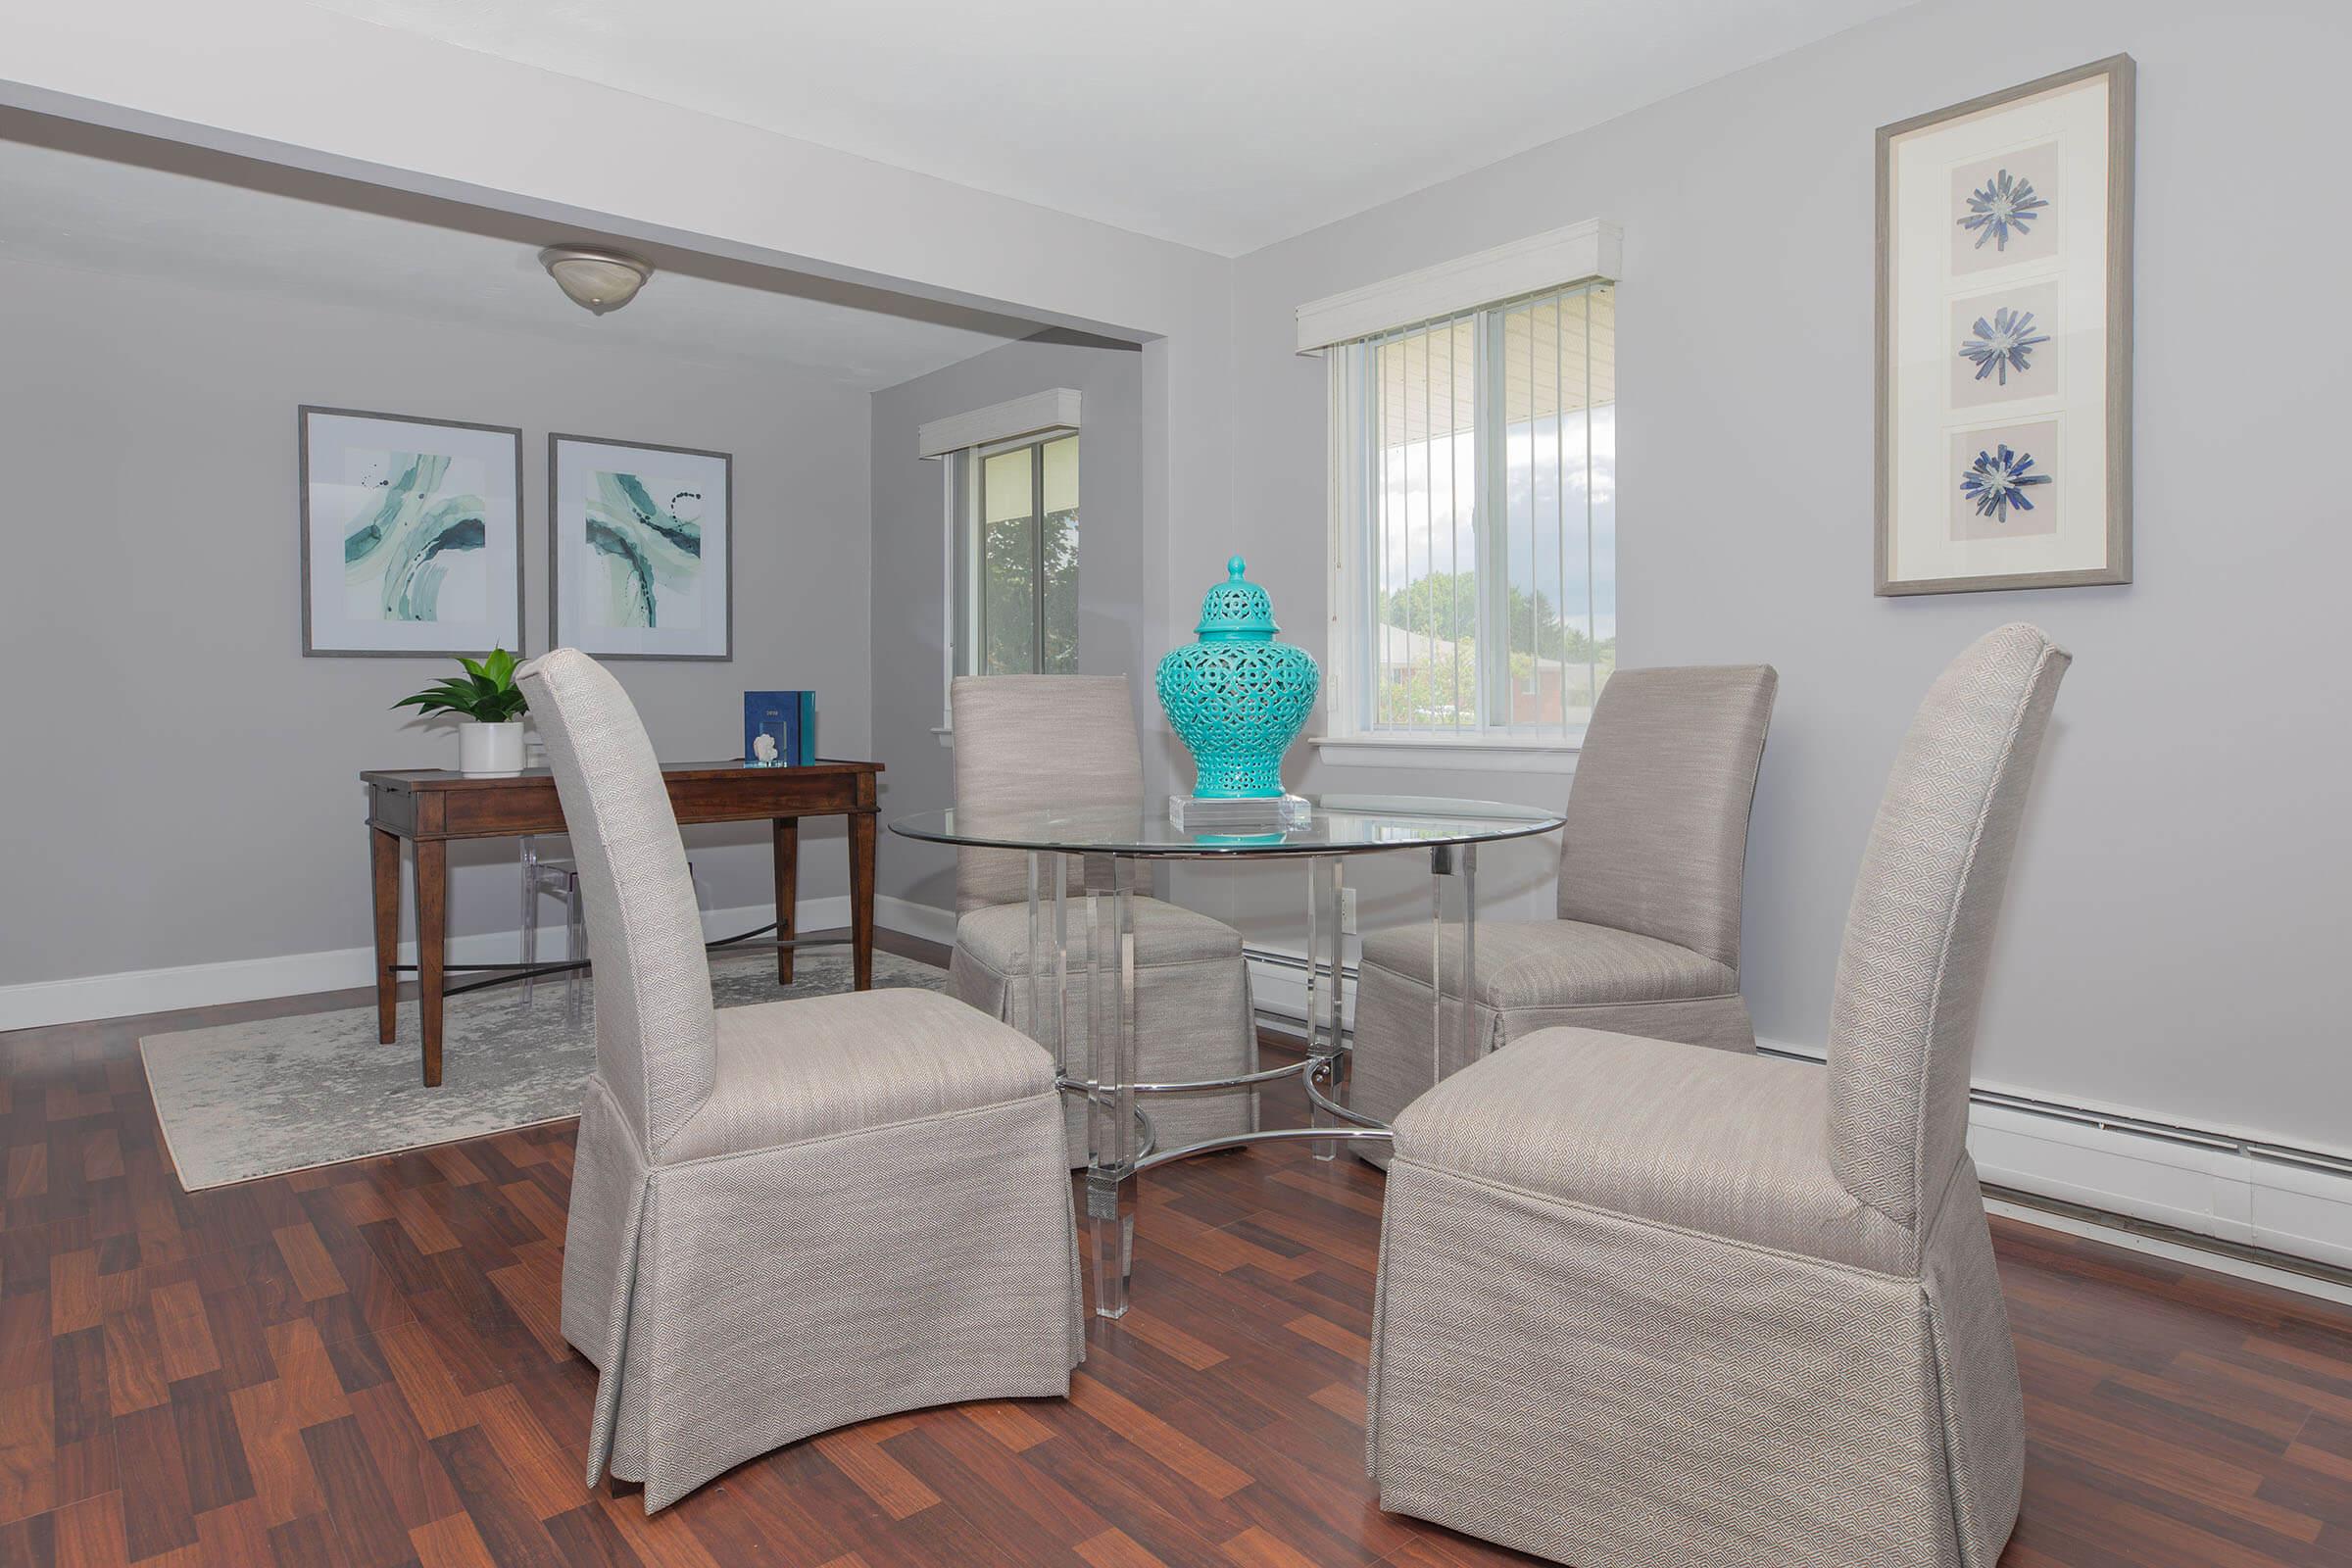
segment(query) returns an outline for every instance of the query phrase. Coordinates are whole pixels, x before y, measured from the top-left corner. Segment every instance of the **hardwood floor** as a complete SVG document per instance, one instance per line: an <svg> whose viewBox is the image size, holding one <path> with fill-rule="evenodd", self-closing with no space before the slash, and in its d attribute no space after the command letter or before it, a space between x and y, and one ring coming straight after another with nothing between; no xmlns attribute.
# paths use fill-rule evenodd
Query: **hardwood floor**
<svg viewBox="0 0 2352 1568"><path fill-rule="evenodd" d="M1197 1160L1146 1179L1130 1318L1093 1326L1071 1399L922 1411L830 1434L744 1466L650 1521L633 1490L583 1487L583 1444L595 1378L556 1330L572 1128L567 1123L188 1196L168 1168L135 1047L142 1032L368 1002L354 994L0 1035L0 1128L5 1128L5 1230L0 1232L0 1564L645 1565L768 1564L1442 1565L1527 1560L1377 1509L1361 1469L1363 1378L1382 1178L1351 1160L1319 1166L1296 1144ZM2031 1441L2025 1511L2004 1567L2352 1565L2352 1311L1998 1219L1995 1242L2022 1362ZM1269 1118L1298 1120L1296 1094L1274 1100Z"/></svg>

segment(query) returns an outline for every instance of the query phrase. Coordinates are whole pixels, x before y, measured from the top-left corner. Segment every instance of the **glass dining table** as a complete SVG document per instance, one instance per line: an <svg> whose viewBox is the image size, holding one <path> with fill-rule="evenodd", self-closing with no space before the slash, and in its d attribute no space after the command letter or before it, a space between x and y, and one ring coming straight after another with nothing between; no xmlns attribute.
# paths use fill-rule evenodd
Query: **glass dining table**
<svg viewBox="0 0 2352 1568"><path fill-rule="evenodd" d="M1352 856L1408 851L1426 854L1431 871L1432 1075L1448 1026L1465 1048L1473 1025L1476 964L1476 864L1479 845L1549 832L1563 825L1559 813L1484 801L1411 797L1324 796L1304 826L1259 833L1186 831L1155 808L940 809L892 821L891 830L907 838L953 846L1024 852L1027 856L1028 1010L1031 1032L1063 1067L1061 1088L1088 1101L1087 1210L1098 1314L1116 1319L1128 1310L1138 1177L1157 1165L1211 1151L1263 1142L1308 1140L1317 1158L1330 1159L1342 1141L1386 1139L1388 1127L1348 1108L1344 1015L1344 862ZM1297 861L1305 867L1308 986L1305 1054L1298 1062L1223 1079L1162 1083L1138 1081L1134 900L1143 861ZM1265 1129L1160 1149L1142 1102L1154 1095L1218 1090L1246 1093L1294 1075L1301 1081L1312 1110L1307 1128ZM1079 981L1088 1047L1082 1078L1068 1070L1073 979ZM1447 996L1448 965L1436 961L1451 905L1461 943L1459 985ZM1081 894L1069 890L1072 858L1089 867Z"/></svg>

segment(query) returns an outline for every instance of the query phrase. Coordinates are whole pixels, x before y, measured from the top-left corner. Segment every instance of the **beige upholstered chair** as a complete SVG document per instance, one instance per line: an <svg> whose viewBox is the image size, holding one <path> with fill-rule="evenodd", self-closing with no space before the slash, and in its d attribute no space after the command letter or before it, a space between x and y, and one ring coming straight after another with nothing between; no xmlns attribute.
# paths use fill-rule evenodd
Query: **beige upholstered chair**
<svg viewBox="0 0 2352 1568"><path fill-rule="evenodd" d="M584 654L559 648L519 671L558 784L587 902L598 1054L578 1133L564 1262L561 1331L601 1371L586 1474L642 1482L649 1514L744 1460L818 1431L903 1409L968 1399L1063 1394L1083 1348L1072 1199L1052 1061L1027 1038L941 995L906 989L813 998L716 1011L678 829L646 734L620 686Z"/></svg>
<svg viewBox="0 0 2352 1568"><path fill-rule="evenodd" d="M1468 1040L1448 1026L1440 1059L1446 1074L1539 1028L1567 1023L1740 1052L1754 1050L1753 1026L1740 990L1739 970L1744 857L1755 783L1778 683L1770 665L1624 669L1611 676L1592 716L1566 810L1555 920L1480 923L1477 930L1476 1012ZM1432 941L1426 924L1365 935L1357 989L1349 1103L1366 1114L1389 1122L1433 1083ZM1442 942L1448 999L1460 996L1461 936L1449 928ZM1387 1163L1387 1148L1358 1143L1354 1150L1375 1164Z"/></svg>
<svg viewBox="0 0 2352 1568"><path fill-rule="evenodd" d="M1144 805L1141 756L1127 683L1120 677L1028 675L957 678L952 686L956 793L958 813ZM1256 1070L1256 1045L1247 964L1239 932L1217 920L1152 897L1135 898L1137 1061L1145 1082L1226 1079ZM957 859L958 929L951 964L951 993L988 1013L1051 1041L1052 1025L1032 1030L1028 1012L1028 860L1023 852L962 849ZM1159 1149L1255 1129L1255 1095L1228 1092L1152 1096L1147 1105ZM1077 1080L1088 1074L1087 1010L1077 989L1085 961L1082 911L1070 912L1072 993L1063 1071ZM1071 1153L1082 1163L1087 1147L1083 1098L1072 1094L1065 1110ZM1074 856L1067 862L1067 890L1082 893L1088 871ZM1093 869L1099 889L1109 886L1100 864ZM1138 894L1151 891L1139 868Z"/></svg>
<svg viewBox="0 0 2352 1568"><path fill-rule="evenodd" d="M2010 625L1980 640L1936 680L1900 750L1863 858L1838 966L1826 1067L1568 1027L1539 1031L1448 1079L1399 1117L1386 1201L1369 1410L1368 1459L1385 1506L1567 1562L1646 1568L1711 1563L1992 1568L2015 1520L2022 1481L2022 1399L1976 1171L1965 1150L1972 1037L2030 775L2069 656L2032 626Z"/></svg>

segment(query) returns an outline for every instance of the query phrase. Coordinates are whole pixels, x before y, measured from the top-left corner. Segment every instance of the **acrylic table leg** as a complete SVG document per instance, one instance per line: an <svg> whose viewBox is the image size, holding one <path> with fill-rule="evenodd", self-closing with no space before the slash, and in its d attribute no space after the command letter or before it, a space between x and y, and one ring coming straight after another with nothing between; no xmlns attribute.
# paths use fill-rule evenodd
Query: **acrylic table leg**
<svg viewBox="0 0 2352 1568"><path fill-rule="evenodd" d="M1122 1318L1128 1309L1136 1199L1138 1143L1135 1109L1135 955L1131 865L1119 857L1111 857L1111 892L1089 895L1089 1160L1087 1195L1098 1315Z"/></svg>
<svg viewBox="0 0 2352 1568"><path fill-rule="evenodd" d="M849 812L854 985L857 991L872 990L876 864L876 813L869 809Z"/></svg>
<svg viewBox="0 0 2352 1568"><path fill-rule="evenodd" d="M1069 992L1068 960L1069 956L1068 913L1066 893L1067 867L1063 855L1055 853L1047 858L1053 879L1053 943L1055 990L1053 1010L1052 1052L1058 1070L1066 1074L1071 1066L1070 1034L1068 1021Z"/></svg>
<svg viewBox="0 0 2352 1568"><path fill-rule="evenodd" d="M1431 913L1430 936L1431 949L1430 1087L1444 1081L1445 999L1443 938L1446 882L1452 874L1455 851L1448 845L1431 849Z"/></svg>
<svg viewBox="0 0 2352 1568"><path fill-rule="evenodd" d="M1472 1063L1482 1044L1475 1037L1477 1026L1476 940L1477 906L1476 880L1478 845L1472 843L1462 847L1460 858L1463 955L1459 1007L1461 1034L1457 1055L1464 1067Z"/></svg>
<svg viewBox="0 0 2352 1568"><path fill-rule="evenodd" d="M397 1028L397 975L396 970L400 908L400 837L396 834L370 826L369 834L379 1044L393 1044Z"/></svg>
<svg viewBox="0 0 2352 1568"><path fill-rule="evenodd" d="M1028 952L1025 1021L1026 1031L1032 1039L1044 1044L1045 1034L1042 1006L1042 966L1043 962L1040 898L1042 852L1032 850L1027 853L1027 899L1026 904ZM1056 1053L1056 1069L1061 1066Z"/></svg>
<svg viewBox="0 0 2352 1568"><path fill-rule="evenodd" d="M1477 845L1442 846L1432 849L1432 952L1431 1082L1433 1086L1447 1076L1446 1028L1447 989L1445 958L1446 892L1448 882L1459 884L1461 954L1454 998L1454 1069L1469 1065L1478 1052L1476 988L1476 870Z"/></svg>
<svg viewBox="0 0 2352 1568"><path fill-rule="evenodd" d="M780 945L797 937L797 874L799 840L798 818L781 817L772 819L773 887L776 912L776 935ZM779 985L792 985L795 975L795 955L792 947L779 945L777 952L777 980Z"/></svg>
<svg viewBox="0 0 2352 1568"><path fill-rule="evenodd" d="M1344 985L1344 862L1337 857L1309 861L1307 943L1309 978L1307 1050L1332 1101L1346 1102L1341 1084L1347 1072L1347 1057L1343 1050ZM1337 1141L1316 1141L1311 1145L1313 1158L1327 1161L1336 1157ZM1312 1108L1310 1126L1335 1126L1338 1119L1318 1105ZM1317 936L1327 932L1327 954L1319 958Z"/></svg>
<svg viewBox="0 0 2352 1568"><path fill-rule="evenodd" d="M445 841L420 839L416 842L415 870L417 940L417 969L422 1047L422 1083L427 1087L438 1087L442 1081L442 1062L447 883Z"/></svg>

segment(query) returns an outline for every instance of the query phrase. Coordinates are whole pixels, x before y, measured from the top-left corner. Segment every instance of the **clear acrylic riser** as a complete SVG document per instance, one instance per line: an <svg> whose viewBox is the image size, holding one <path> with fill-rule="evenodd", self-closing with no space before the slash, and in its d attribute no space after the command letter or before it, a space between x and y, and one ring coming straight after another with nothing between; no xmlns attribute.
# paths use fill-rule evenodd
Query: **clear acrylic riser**
<svg viewBox="0 0 2352 1568"><path fill-rule="evenodd" d="M1281 832L1307 826L1313 817L1311 804L1302 797L1288 794L1278 797L1247 799L1210 798L1171 795L1168 799L1168 820L1179 832Z"/></svg>

